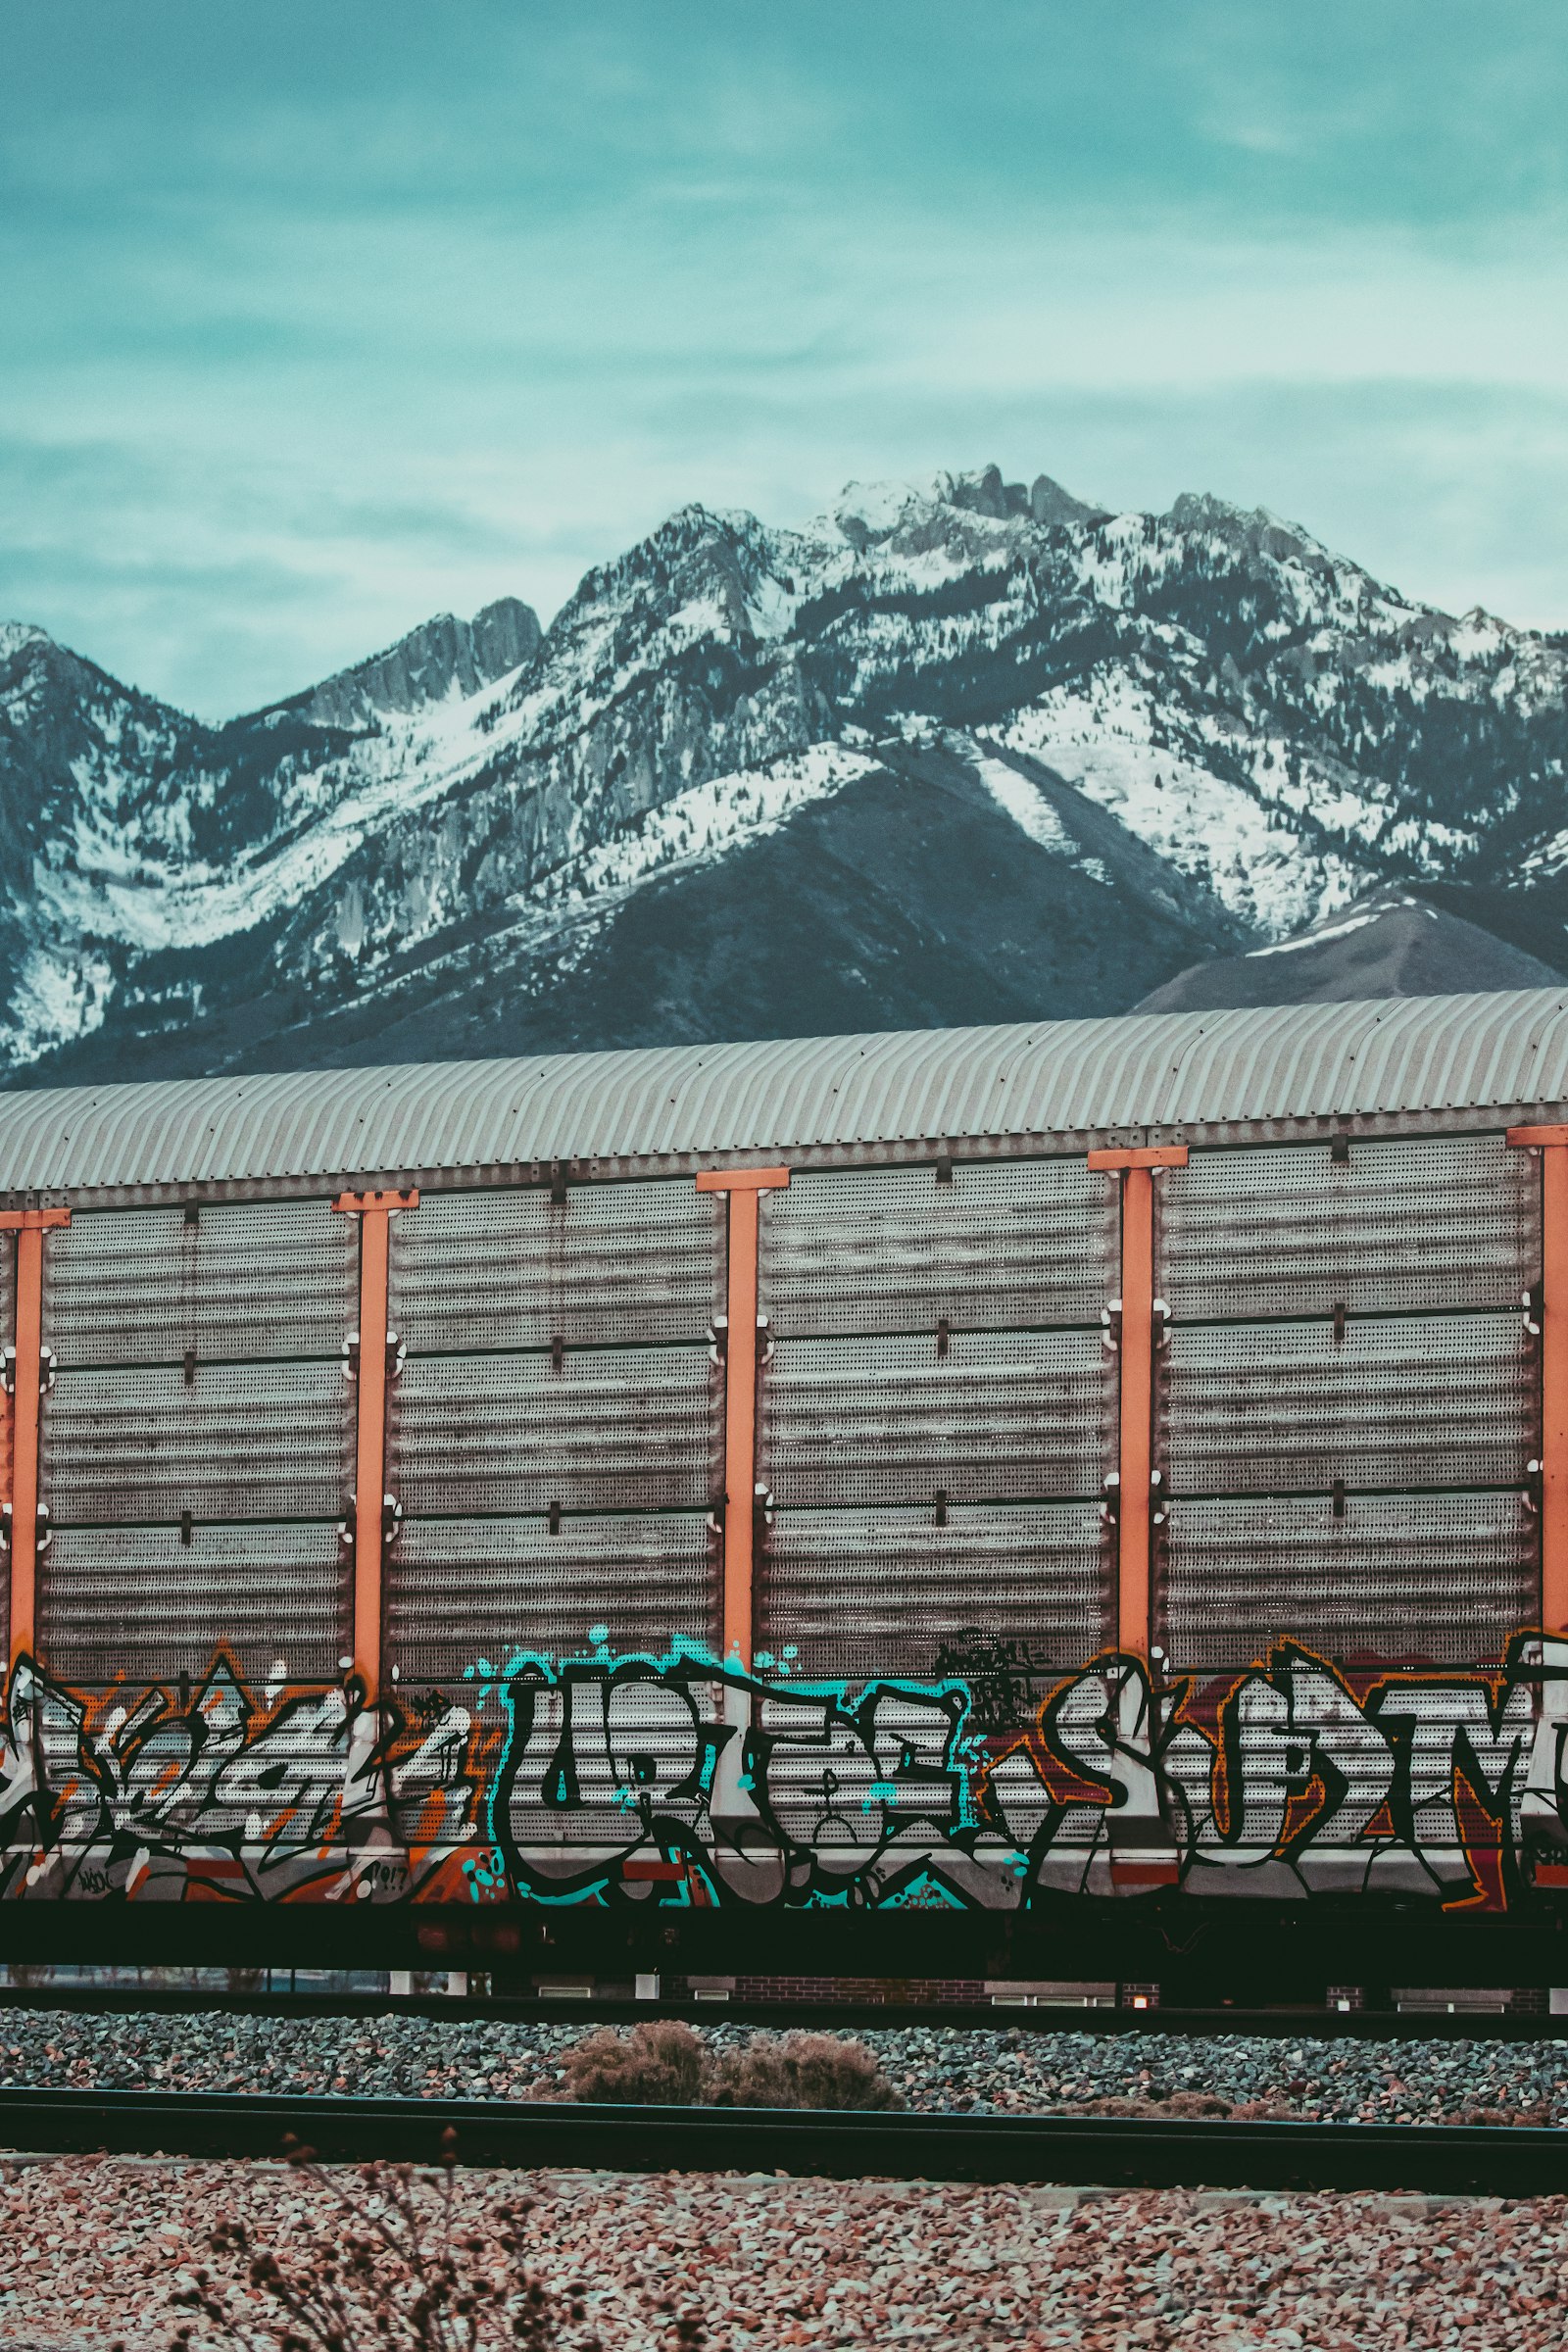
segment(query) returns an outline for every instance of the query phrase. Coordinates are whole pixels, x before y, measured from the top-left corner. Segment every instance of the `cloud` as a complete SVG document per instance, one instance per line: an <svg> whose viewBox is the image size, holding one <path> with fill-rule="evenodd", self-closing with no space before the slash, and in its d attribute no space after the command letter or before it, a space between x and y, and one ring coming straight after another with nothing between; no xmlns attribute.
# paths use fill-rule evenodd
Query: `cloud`
<svg viewBox="0 0 1568 2352"><path fill-rule="evenodd" d="M466 612L503 592L554 609L581 575L692 497L801 519L849 479L1000 458L1016 474L1045 468L1118 506L1203 486L1287 511L1416 593L1559 624L1568 616L1568 203L1557 125L1560 17L1522 0L1508 26L1438 22L1397 0L1372 11L1330 0L1307 23L1230 0L1088 11L1048 0L990 0L964 24L930 0L802 1L724 17L687 0L573 12L535 0L475 0L436 13L403 0L272 0L261 16L165 0L106 18L99 0L0 1L14 93L1 132L0 612L31 616L136 681L216 715L294 689L444 607Z"/></svg>

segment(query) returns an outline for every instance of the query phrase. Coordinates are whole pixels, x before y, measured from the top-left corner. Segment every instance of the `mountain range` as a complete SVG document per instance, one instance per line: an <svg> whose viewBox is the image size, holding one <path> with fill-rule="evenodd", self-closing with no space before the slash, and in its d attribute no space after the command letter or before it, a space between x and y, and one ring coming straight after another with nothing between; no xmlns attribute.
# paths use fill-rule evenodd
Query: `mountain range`
<svg viewBox="0 0 1568 2352"><path fill-rule="evenodd" d="M1152 1007L1556 983L1568 964L1568 639L1421 606L1275 516L1187 495L1164 514L1108 514L1042 477L1016 485L989 466L930 485L851 485L830 514L797 530L692 505L582 583L546 630L519 601L427 621L392 649L260 711L209 726L116 679L32 626L0 623L0 1074L13 1086L1050 1017Z"/></svg>

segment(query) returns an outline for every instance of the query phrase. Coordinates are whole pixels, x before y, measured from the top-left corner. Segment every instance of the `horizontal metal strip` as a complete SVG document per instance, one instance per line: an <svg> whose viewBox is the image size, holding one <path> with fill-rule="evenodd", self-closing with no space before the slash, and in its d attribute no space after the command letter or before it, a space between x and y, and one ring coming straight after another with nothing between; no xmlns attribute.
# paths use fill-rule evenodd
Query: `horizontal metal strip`
<svg viewBox="0 0 1568 2352"><path fill-rule="evenodd" d="M1164 1505L1173 1513L1180 1504L1206 1505L1233 1502L1314 1502L1330 1508L1341 1487L1347 1503L1385 1498L1443 1498L1474 1493L1516 1498L1523 1504L1533 1494L1532 1482L1525 1478L1493 1482L1465 1478L1425 1486L1405 1478L1384 1484L1328 1481L1312 1487L1292 1488L1281 1485L1252 1489L1234 1486L1210 1490L1177 1489L1168 1478L1163 1481Z"/></svg>
<svg viewBox="0 0 1568 2352"><path fill-rule="evenodd" d="M408 1360L429 1365L457 1362L508 1363L536 1363L540 1358L554 1364L553 1339L560 1335L552 1332L530 1344L488 1347L478 1344L442 1348L427 1346L410 1347ZM636 1352L672 1357L711 1358L712 1340L707 1330L667 1341L636 1341ZM623 1355L629 1350L626 1339L611 1337L601 1341L566 1341L564 1355L580 1359Z"/></svg>
<svg viewBox="0 0 1568 2352"><path fill-rule="evenodd" d="M1288 1323L1290 1327L1339 1325L1339 1306L1344 1305L1345 1327L1394 1325L1432 1320L1435 1309L1427 1302L1407 1306L1359 1306L1338 1299L1318 1307L1292 1308L1288 1314L1216 1312L1200 1315L1171 1316L1171 1328L1185 1332L1266 1331ZM1441 1309L1443 1322L1462 1325L1468 1320L1495 1322L1498 1310L1496 1300L1445 1306ZM1506 1303L1519 1309L1513 1320L1524 1330L1524 1301L1522 1294L1510 1296Z"/></svg>

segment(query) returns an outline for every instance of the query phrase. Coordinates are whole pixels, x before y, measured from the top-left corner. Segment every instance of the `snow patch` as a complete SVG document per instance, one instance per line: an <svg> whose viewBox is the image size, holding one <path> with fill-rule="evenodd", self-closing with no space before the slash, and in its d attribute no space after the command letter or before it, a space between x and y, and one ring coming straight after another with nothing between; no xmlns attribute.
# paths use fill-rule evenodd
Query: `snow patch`
<svg viewBox="0 0 1568 2352"><path fill-rule="evenodd" d="M605 842L587 849L553 877L529 903L550 906L582 906L607 894L621 894L673 867L703 862L740 842L773 832L802 808L829 797L878 765L865 754L827 741L760 768L734 771L688 788Z"/></svg>
<svg viewBox="0 0 1568 2352"><path fill-rule="evenodd" d="M1296 933L1361 895L1374 876L1335 854L1317 850L1241 785L1203 765L1192 746L1173 743L1169 713L1141 682L1118 670L1105 670L1080 685L1054 690L995 732L1003 745L1037 757L1089 798L1111 810L1132 833L1213 895L1242 921L1275 937ZM1208 731L1217 745L1222 726L1210 719Z"/></svg>
<svg viewBox="0 0 1568 2352"><path fill-rule="evenodd" d="M1030 839L1049 850L1071 858L1078 845L1061 821L1048 795L1024 773L992 756L977 751L964 755L994 800Z"/></svg>

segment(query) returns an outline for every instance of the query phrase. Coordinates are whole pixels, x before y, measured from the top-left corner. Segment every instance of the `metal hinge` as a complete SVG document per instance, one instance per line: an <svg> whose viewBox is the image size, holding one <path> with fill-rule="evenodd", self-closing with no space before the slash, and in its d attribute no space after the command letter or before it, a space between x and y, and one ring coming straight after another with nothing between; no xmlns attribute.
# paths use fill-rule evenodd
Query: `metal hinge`
<svg viewBox="0 0 1568 2352"><path fill-rule="evenodd" d="M1118 1297L1102 1307L1102 1345L1113 1352L1120 1349L1122 1335L1123 1303Z"/></svg>
<svg viewBox="0 0 1568 2352"><path fill-rule="evenodd" d="M41 1395L48 1395L56 1385L57 1359L53 1349L44 1345L39 1350L39 1386ZM4 1348L3 1361L0 1365L0 1378L6 1394L14 1397L17 1393L17 1363L15 1347L9 1345Z"/></svg>
<svg viewBox="0 0 1568 2352"><path fill-rule="evenodd" d="M389 1381L399 1378L407 1362L407 1344L398 1332L388 1326L385 1337L386 1356L386 1376ZM357 1381L360 1373L362 1339L359 1331L353 1331L343 1340L341 1353L344 1376L351 1381Z"/></svg>
<svg viewBox="0 0 1568 2352"><path fill-rule="evenodd" d="M1102 1483L1102 1496L1101 1508L1102 1521L1105 1524L1113 1527L1119 1522L1120 1500L1120 1474L1113 1471L1105 1474Z"/></svg>
<svg viewBox="0 0 1568 2352"><path fill-rule="evenodd" d="M1525 1328L1532 1336L1541 1336L1544 1324L1544 1281L1537 1281L1523 1295L1522 1301L1525 1317Z"/></svg>
<svg viewBox="0 0 1568 2352"><path fill-rule="evenodd" d="M760 1366L765 1366L771 1362L774 1352L774 1341L769 1318L764 1312L757 1315L757 1329L759 1338L758 1361Z"/></svg>
<svg viewBox="0 0 1568 2352"><path fill-rule="evenodd" d="M722 1365L727 1356L728 1331L727 1317L717 1314L709 1328L710 1353L711 1362Z"/></svg>

